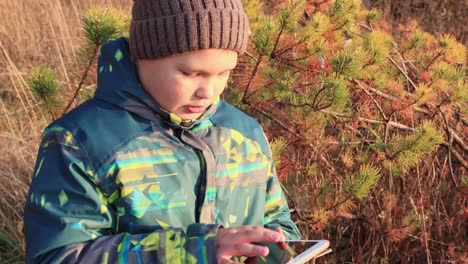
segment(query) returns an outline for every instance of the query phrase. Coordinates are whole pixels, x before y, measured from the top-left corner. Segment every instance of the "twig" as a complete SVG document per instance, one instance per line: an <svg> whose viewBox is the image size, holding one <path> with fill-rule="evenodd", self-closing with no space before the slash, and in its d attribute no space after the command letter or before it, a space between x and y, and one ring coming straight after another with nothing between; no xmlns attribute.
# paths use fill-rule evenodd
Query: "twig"
<svg viewBox="0 0 468 264"><path fill-rule="evenodd" d="M325 86L324 88L323 86L317 93L314 98L312 104L311 103L307 103L297 104L288 103L289 106L296 107L302 107L306 106L310 107L313 111L319 111L328 108L333 104L331 103L325 104L321 104L321 102L325 96L324 93L326 90Z"/></svg>
<svg viewBox="0 0 468 264"><path fill-rule="evenodd" d="M338 141L330 141L326 142L326 144L333 145L361 145L367 143L367 144L371 144L377 142L374 140L364 140L360 141L351 141L347 142L343 141L344 142Z"/></svg>
<svg viewBox="0 0 468 264"><path fill-rule="evenodd" d="M431 258L428 240L426 222L426 218L424 208L423 195L423 189L421 183L421 177L419 169L419 167L416 168L417 173L418 185L420 192L420 198L422 219L423 227L424 240L425 244L425 249L427 261L427 263L431 263ZM410 198L411 200L411 195Z"/></svg>
<svg viewBox="0 0 468 264"><path fill-rule="evenodd" d="M76 90L72 98L69 102L62 114L63 115L67 113L70 109L73 103L77 98L81 89L82 89L84 83L87 78L89 71L91 68L94 62L99 46L95 44L92 57L90 59L81 79L77 89Z"/></svg>
<svg viewBox="0 0 468 264"><path fill-rule="evenodd" d="M428 63L429 64L425 66L425 70L427 71L430 67L438 58L444 54L444 53L445 52L441 51Z"/></svg>
<svg viewBox="0 0 468 264"><path fill-rule="evenodd" d="M452 180L455 186L458 187L457 181L455 179L453 168L452 164L451 153L450 149L452 149L453 136L450 131L450 129L446 115L443 113L440 107L437 108L437 109L442 116L443 118L446 129L445 128L448 139L448 144L450 144L449 150L448 152L449 166L451 177Z"/></svg>
<svg viewBox="0 0 468 264"><path fill-rule="evenodd" d="M394 50L399 57L405 72L406 74L408 71L408 69L407 69L405 61L402 55L399 51L395 49L396 50Z"/></svg>
<svg viewBox="0 0 468 264"><path fill-rule="evenodd" d="M299 138L303 138L302 136L295 131L294 131L288 126L284 124L279 120L274 117L262 109L256 106L257 105L247 104L251 107L256 111L268 118L276 123L284 129L290 133L294 135Z"/></svg>
<svg viewBox="0 0 468 264"><path fill-rule="evenodd" d="M368 26L364 24L360 24L361 27L369 31L369 32L373 32L373 29Z"/></svg>
<svg viewBox="0 0 468 264"><path fill-rule="evenodd" d="M371 87L367 87L366 89L383 97L389 100L394 101L400 101L401 99L390 95L383 92L375 88ZM415 111L426 114L430 114L428 113L430 112L417 106L413 105L413 107L412 107ZM413 95L408 93L407 96L412 97L413 97Z"/></svg>
<svg viewBox="0 0 468 264"><path fill-rule="evenodd" d="M241 101L242 102L247 104L247 100L248 98L247 94L250 88L252 82L254 78L255 77L262 59L263 55L264 54L260 54L258 58L257 57L257 62L254 68L244 91Z"/></svg>
<svg viewBox="0 0 468 264"><path fill-rule="evenodd" d="M270 54L270 58L273 59L277 56L276 55L275 52L277 47L279 43L280 38L283 32L285 26L284 22L280 24L282 25L281 26L276 39L275 42L274 46Z"/></svg>
<svg viewBox="0 0 468 264"><path fill-rule="evenodd" d="M293 63L298 61L302 61L310 58L311 57L313 56L311 55L306 55L308 56L298 57L300 58L291 59L280 57L278 57L279 60L285 64L287 63L285 62L291 63L291 62Z"/></svg>
<svg viewBox="0 0 468 264"><path fill-rule="evenodd" d="M284 50L279 50L278 53L275 54L275 57L278 57L289 51L298 46L304 42L302 39L301 41L299 41L287 48L282 49Z"/></svg>
<svg viewBox="0 0 468 264"><path fill-rule="evenodd" d="M397 67L399 71L403 74L414 89L414 90L418 90L417 86L416 86L412 80L402 68L401 70L401 68L394 60L391 56L388 56L388 57L392 63L393 64Z"/></svg>
<svg viewBox="0 0 468 264"><path fill-rule="evenodd" d="M468 164L460 153L454 148L453 147L450 143L444 141L444 142L441 143L441 145L447 147L453 156L457 158L457 159L465 169L468 169Z"/></svg>
<svg viewBox="0 0 468 264"><path fill-rule="evenodd" d="M388 120L388 119L379 103L377 101L371 94L358 80L354 80L355 83L371 98L378 109L382 117L386 120Z"/></svg>
<svg viewBox="0 0 468 264"><path fill-rule="evenodd" d="M458 143L462 148L464 151L468 151L468 147L464 144L463 138L462 140L461 137L451 128L449 128L450 133L453 137L454 141Z"/></svg>
<svg viewBox="0 0 468 264"><path fill-rule="evenodd" d="M439 241L431 239L426 239L429 241L440 244L440 245L449 246L449 245L450 244L446 243ZM419 241L420 239L420 238L416 236L409 233L406 233L406 236L413 238Z"/></svg>

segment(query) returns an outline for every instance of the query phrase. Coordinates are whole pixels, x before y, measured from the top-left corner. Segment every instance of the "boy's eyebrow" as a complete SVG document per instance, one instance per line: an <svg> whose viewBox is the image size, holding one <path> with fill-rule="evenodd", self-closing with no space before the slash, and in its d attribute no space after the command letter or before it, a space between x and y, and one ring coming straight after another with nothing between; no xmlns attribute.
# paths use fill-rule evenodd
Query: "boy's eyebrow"
<svg viewBox="0 0 468 264"><path fill-rule="evenodd" d="M175 65L179 68L189 68L191 71L203 73L210 73L207 71L202 69L198 69L195 67L193 67L190 65L179 63ZM236 68L237 65L233 66L235 67L230 67L224 70L220 71L221 72L231 71Z"/></svg>

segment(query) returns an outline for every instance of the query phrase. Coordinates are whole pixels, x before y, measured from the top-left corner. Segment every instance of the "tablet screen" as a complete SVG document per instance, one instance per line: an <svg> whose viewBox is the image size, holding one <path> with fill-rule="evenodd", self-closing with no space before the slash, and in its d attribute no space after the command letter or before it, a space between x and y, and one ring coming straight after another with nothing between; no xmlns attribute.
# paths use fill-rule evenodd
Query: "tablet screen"
<svg viewBox="0 0 468 264"><path fill-rule="evenodd" d="M307 250L315 246L319 246L319 243L323 243L323 241L315 241L289 241L285 243L285 248L283 249L276 243L259 243L264 246L268 246L270 254L266 257L259 257L258 260L259 263L268 263L281 264L285 264L293 260L297 256ZM318 249L317 254L318 254L324 249Z"/></svg>

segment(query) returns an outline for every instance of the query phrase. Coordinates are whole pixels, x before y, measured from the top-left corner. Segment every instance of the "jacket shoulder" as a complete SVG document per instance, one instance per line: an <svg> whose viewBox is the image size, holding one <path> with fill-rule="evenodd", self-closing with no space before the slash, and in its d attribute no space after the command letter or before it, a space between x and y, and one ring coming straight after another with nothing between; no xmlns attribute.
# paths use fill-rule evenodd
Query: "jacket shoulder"
<svg viewBox="0 0 468 264"><path fill-rule="evenodd" d="M57 120L50 124L48 128L55 127L61 127L70 133L79 143L87 154L93 168L99 168L118 146L137 136L149 133L151 130L151 125L149 121L112 104L106 102L99 99L94 98L82 104Z"/></svg>
<svg viewBox="0 0 468 264"><path fill-rule="evenodd" d="M221 99L217 110L211 118L211 120L216 127L223 127L235 130L243 134L243 136L259 143L264 153L270 153L269 148L269 144L264 134L262 127L257 120L230 104L222 100Z"/></svg>

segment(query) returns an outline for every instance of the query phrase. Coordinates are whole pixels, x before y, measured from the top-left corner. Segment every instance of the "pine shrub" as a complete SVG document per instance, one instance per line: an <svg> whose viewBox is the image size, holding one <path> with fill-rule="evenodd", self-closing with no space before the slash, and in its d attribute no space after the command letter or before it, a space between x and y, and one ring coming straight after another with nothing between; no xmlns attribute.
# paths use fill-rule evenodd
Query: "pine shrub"
<svg viewBox="0 0 468 264"><path fill-rule="evenodd" d="M467 164L466 131L467 119L466 48L449 35L437 37L416 28L403 30L398 41L393 38L377 9L367 10L357 0L313 1L298 0L256 1L243 1L251 20L251 44L225 96L227 100L255 116L263 123L270 138L277 139L273 145L279 174L292 207L292 215L307 239L328 238L335 252L325 260L330 263L350 261L358 263L435 262L467 260L466 231Z"/></svg>

